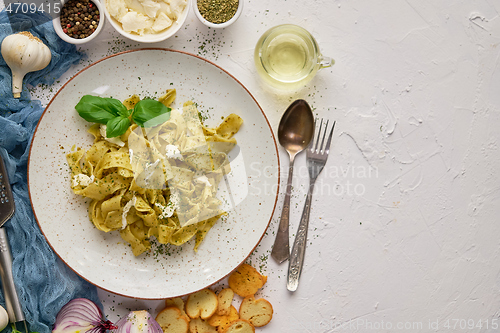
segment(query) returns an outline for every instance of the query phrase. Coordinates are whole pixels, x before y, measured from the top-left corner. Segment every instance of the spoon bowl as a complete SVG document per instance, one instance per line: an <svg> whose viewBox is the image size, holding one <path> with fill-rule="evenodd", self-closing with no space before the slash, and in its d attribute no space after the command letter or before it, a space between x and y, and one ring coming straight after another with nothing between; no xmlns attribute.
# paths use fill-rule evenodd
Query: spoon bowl
<svg viewBox="0 0 500 333"><path fill-rule="evenodd" d="M295 156L306 148L307 148L311 141L314 133L314 117L311 109L309 105L305 100L300 99L293 102L287 109L283 115L278 128L278 140L288 153L290 158L288 179L283 207L279 226L274 245L271 254L274 259L280 263L284 262L290 257L289 236L289 220L290 198L293 175L293 168Z"/></svg>
<svg viewBox="0 0 500 333"><path fill-rule="evenodd" d="M305 149L309 145L314 133L314 119L311 108L305 100L300 99L293 102L287 109L281 119L278 129L278 138L279 142L289 154L296 154Z"/></svg>

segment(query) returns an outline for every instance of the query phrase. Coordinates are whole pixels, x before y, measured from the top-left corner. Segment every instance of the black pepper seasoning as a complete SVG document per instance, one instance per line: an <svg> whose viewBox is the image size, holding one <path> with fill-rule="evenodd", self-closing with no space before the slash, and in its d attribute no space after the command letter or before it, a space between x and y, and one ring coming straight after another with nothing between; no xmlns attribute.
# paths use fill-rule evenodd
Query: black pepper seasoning
<svg viewBox="0 0 500 333"><path fill-rule="evenodd" d="M239 0L197 0L198 9L203 18L210 22L217 24L225 23L231 19L236 13L239 4Z"/></svg>
<svg viewBox="0 0 500 333"><path fill-rule="evenodd" d="M60 20L63 31L66 34L70 37L77 39L82 39L91 35L96 29L99 23L100 18L98 9L92 1L88 0L69 0L63 7L61 11Z"/></svg>

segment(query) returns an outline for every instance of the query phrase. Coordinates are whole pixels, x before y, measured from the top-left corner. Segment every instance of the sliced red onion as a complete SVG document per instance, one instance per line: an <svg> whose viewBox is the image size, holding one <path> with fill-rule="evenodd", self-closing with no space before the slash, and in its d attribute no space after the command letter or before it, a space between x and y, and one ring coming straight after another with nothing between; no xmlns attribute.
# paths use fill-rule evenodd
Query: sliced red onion
<svg viewBox="0 0 500 333"><path fill-rule="evenodd" d="M127 316L122 318L116 323L117 329L112 332L115 333L163 333L161 326L156 321L145 309L140 311L131 311Z"/></svg>
<svg viewBox="0 0 500 333"><path fill-rule="evenodd" d="M105 321L103 318L102 313L98 306L93 302L84 298L78 298L70 301L60 310L56 317L56 320L52 333L81 333L85 332L94 333L103 333L108 330L117 328L109 321Z"/></svg>

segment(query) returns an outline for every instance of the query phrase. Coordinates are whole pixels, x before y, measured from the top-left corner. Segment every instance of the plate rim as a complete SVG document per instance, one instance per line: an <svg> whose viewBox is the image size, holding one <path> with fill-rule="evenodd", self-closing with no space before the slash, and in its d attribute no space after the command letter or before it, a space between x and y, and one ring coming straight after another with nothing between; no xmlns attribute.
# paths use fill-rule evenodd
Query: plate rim
<svg viewBox="0 0 500 333"><path fill-rule="evenodd" d="M246 261L259 245L266 234L269 228L272 219L275 213L280 191L281 175L280 157L276 138L271 125L264 111L252 93L239 80L226 70L212 61L192 53L184 51L166 48L154 47L149 47L123 51L106 56L86 66L68 79L58 90L45 107L37 123L31 139L27 164L27 180L30 203L31 208L38 226L45 240L55 255L72 271L79 277L97 288L112 294L133 299L146 300L162 300L166 297L140 297L127 295L101 287L83 276L67 263L55 249L42 229L36 212L33 206L31 185L30 178L31 158L34 138L35 138L42 119L52 103L63 89L75 79L79 75L88 69L108 59L129 53L146 51L150 50L166 52L173 52L182 54L189 56L194 57L211 65L222 71L242 87L257 105L265 120L270 130L276 152L277 164L277 182L276 195L274 205L265 229L257 242L248 255L230 272L211 284L200 289L189 293L180 295L175 297L183 297L190 294L204 289L218 283L235 271L238 267Z"/></svg>

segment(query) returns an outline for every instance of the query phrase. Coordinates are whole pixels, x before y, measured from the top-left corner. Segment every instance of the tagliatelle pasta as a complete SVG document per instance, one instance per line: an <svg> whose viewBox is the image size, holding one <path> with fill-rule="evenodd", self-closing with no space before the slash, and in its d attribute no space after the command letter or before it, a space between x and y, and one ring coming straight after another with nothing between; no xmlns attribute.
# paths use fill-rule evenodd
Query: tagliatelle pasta
<svg viewBox="0 0 500 333"><path fill-rule="evenodd" d="M237 144L233 135L237 133L243 121L238 115L230 114L217 128L207 128L201 123L198 111L193 102L185 102L181 112L173 108L170 113L170 119L160 125L149 128L145 128L132 124L124 134L117 138L107 138L103 125L96 124L90 127L89 131L94 137L94 144L86 151L79 148L66 155L72 176L71 187L74 193L92 199L89 206L89 218L97 229L105 232L118 231L123 239L130 244L134 255L139 255L150 249L150 238L155 237L160 244L181 245L195 237L195 252L210 229L222 215L227 213L220 208L222 202L216 197L219 184L226 173L230 172L227 154ZM175 100L175 90L170 90L159 101L168 106ZM140 99L135 95L122 103L130 110Z"/></svg>

